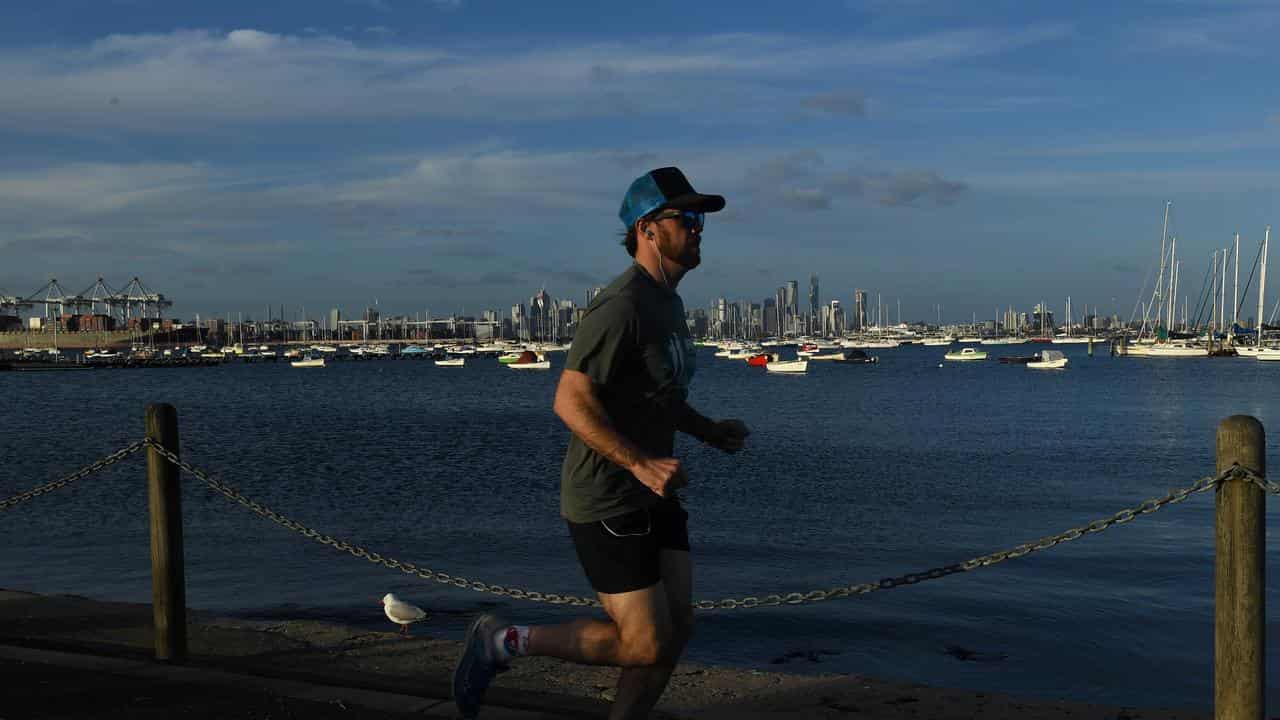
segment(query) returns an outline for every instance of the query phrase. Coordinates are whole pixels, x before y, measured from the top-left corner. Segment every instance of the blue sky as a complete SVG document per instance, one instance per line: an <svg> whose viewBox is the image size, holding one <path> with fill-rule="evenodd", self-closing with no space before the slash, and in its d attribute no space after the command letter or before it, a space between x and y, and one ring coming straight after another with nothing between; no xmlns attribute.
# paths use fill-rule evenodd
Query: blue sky
<svg viewBox="0 0 1280 720"><path fill-rule="evenodd" d="M1158 250L1164 202L1171 201L1187 293L1195 294L1212 252L1241 231L1244 260L1250 262L1280 196L1280 66L1270 49L1280 28L1280 6L1252 2L1054 3L884 0L747 5L729 2L616 4L398 0L265 2L7 2L0 49L0 292L26 295L54 276L73 292L103 277L118 287L134 276L178 301L173 314L265 313L265 306L355 312L376 300L388 312L504 310L544 285L553 296L577 299L627 266L616 210L629 181L651 167L678 164L700 190L725 194L729 208L707 222L701 267L680 286L688 307L703 306L716 296L759 299L787 280L819 275L824 298L849 299L855 286L902 303L904 319L965 319L1044 300L1060 311L1065 297L1128 317Z"/></svg>

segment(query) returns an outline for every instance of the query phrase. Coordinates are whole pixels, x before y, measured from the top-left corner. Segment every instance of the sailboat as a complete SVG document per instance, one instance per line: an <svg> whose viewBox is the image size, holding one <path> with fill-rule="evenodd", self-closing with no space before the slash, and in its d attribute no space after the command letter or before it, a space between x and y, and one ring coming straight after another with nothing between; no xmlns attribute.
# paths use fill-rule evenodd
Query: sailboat
<svg viewBox="0 0 1280 720"><path fill-rule="evenodd" d="M1168 219L1172 202L1166 202L1162 232L1159 273L1150 302L1145 305L1143 323L1135 343L1129 346L1124 353L1129 356L1177 358L1192 357L1207 357L1210 349L1183 341L1170 341L1168 330L1173 324L1179 265L1176 260L1176 236L1170 238L1168 234ZM1167 292L1165 282L1165 268L1169 268ZM1148 311L1155 305L1155 317L1151 318ZM1215 251L1213 270L1217 265L1217 255ZM1148 320L1153 322L1148 336ZM1213 272L1214 282L1217 285L1217 273ZM1223 260L1223 271L1225 274L1225 254Z"/></svg>
<svg viewBox="0 0 1280 720"><path fill-rule="evenodd" d="M1068 295L1066 302L1066 321L1064 334L1055 336L1051 339L1052 344L1084 344L1090 342L1092 338L1086 337L1077 337L1072 335L1072 326L1073 328L1071 299Z"/></svg>

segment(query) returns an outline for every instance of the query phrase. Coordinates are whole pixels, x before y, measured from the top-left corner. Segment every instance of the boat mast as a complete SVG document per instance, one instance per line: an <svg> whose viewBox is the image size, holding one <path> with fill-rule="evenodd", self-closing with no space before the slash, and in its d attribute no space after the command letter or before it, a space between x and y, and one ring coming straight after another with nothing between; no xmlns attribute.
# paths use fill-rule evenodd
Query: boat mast
<svg viewBox="0 0 1280 720"><path fill-rule="evenodd" d="M1233 326L1238 325L1238 313L1240 301L1239 296L1239 242L1240 236L1238 230L1235 234L1234 257L1233 307Z"/></svg>
<svg viewBox="0 0 1280 720"><path fill-rule="evenodd" d="M1267 258L1269 242L1270 226L1268 225L1265 232L1262 248L1262 255L1260 277L1260 283L1258 295L1258 306L1256 326L1257 334L1257 346L1262 347L1262 332L1266 278Z"/></svg>
<svg viewBox="0 0 1280 720"><path fill-rule="evenodd" d="M1210 341L1213 332L1217 329L1218 316L1217 312L1218 296L1218 260L1219 250L1214 250L1211 265L1211 312L1209 318Z"/></svg>
<svg viewBox="0 0 1280 720"><path fill-rule="evenodd" d="M1175 307L1174 297L1176 299L1175 288L1176 260L1176 235L1170 239L1171 248L1170 255L1169 305L1168 312L1168 320L1166 324L1167 329L1172 330Z"/></svg>
<svg viewBox="0 0 1280 720"><path fill-rule="evenodd" d="M1219 307L1219 329L1225 329L1225 289L1226 267L1226 262L1228 255L1228 248L1222 248L1222 256L1223 260L1221 264L1221 283L1220 287L1221 301Z"/></svg>
<svg viewBox="0 0 1280 720"><path fill-rule="evenodd" d="M1162 231L1159 275L1153 291L1152 303L1148 304L1144 311L1143 331L1145 331L1152 304L1156 305L1155 318L1158 324L1163 300L1162 293L1163 279L1166 259L1168 219L1171 201L1166 201ZM1157 299L1160 304L1156 304Z"/></svg>

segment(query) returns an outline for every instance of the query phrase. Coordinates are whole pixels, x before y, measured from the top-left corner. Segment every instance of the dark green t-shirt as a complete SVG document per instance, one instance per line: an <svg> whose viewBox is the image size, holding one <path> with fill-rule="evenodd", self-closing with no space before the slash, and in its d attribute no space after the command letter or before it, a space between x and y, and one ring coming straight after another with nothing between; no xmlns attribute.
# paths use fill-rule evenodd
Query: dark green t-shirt
<svg viewBox="0 0 1280 720"><path fill-rule="evenodd" d="M577 329L564 367L588 374L614 428L643 451L659 458L673 455L674 434L681 415L685 412L689 381L694 373L695 349L687 329L683 303L678 295L655 282L640 265L631 265L591 302ZM572 435L563 465L561 483L561 514L569 520L577 523L594 522L655 504L661 498L623 469Z"/></svg>

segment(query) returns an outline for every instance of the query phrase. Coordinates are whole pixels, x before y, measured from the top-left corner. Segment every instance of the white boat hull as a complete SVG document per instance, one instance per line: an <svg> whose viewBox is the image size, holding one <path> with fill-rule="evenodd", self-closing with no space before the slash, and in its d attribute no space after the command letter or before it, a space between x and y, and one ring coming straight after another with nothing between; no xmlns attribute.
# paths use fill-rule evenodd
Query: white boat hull
<svg viewBox="0 0 1280 720"><path fill-rule="evenodd" d="M465 359L461 358L457 358L453 359L436 360L434 365L442 367L463 367L465 364Z"/></svg>
<svg viewBox="0 0 1280 720"><path fill-rule="evenodd" d="M1049 361L1037 361L1029 362L1025 364L1027 368L1036 369L1060 369L1065 368L1068 363L1068 358L1061 358L1061 359Z"/></svg>
<svg viewBox="0 0 1280 720"><path fill-rule="evenodd" d="M544 361L525 363L507 363L505 366L511 369L532 370L545 370L550 368L550 362L545 360Z"/></svg>
<svg viewBox="0 0 1280 720"><path fill-rule="evenodd" d="M802 360L798 361L769 362L765 367L769 372L782 373L806 373L808 361Z"/></svg>
<svg viewBox="0 0 1280 720"><path fill-rule="evenodd" d="M1155 345L1134 346L1128 347L1127 355L1138 357L1158 357L1173 358L1208 357L1208 350L1204 348L1174 345L1153 344Z"/></svg>
<svg viewBox="0 0 1280 720"><path fill-rule="evenodd" d="M987 353L980 351L973 351L970 347L958 352L949 352L944 355L944 360L951 361L978 361L987 359Z"/></svg>
<svg viewBox="0 0 1280 720"><path fill-rule="evenodd" d="M318 358L316 359L308 359L291 361L290 366L300 368L325 367L326 364L324 358Z"/></svg>

